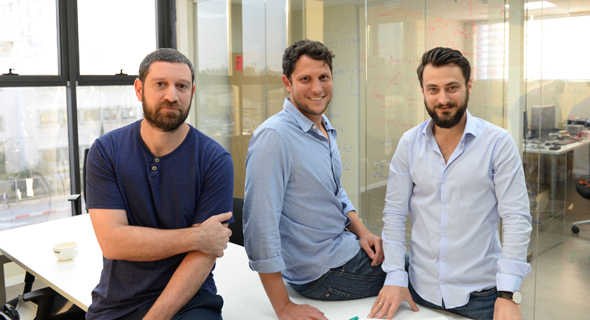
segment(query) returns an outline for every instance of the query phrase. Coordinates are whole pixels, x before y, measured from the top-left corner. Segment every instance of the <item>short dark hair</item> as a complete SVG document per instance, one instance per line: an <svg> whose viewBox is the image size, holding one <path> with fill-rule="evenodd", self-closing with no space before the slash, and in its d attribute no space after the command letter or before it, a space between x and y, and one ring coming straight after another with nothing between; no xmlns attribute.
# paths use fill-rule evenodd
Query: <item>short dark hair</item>
<svg viewBox="0 0 590 320"><path fill-rule="evenodd" d="M296 63L302 55L306 55L315 60L323 60L329 67L332 72L332 60L335 56L325 45L320 42L307 39L294 42L291 46L286 49L283 56L283 61L282 65L283 69L283 74L291 81L291 76L296 67Z"/></svg>
<svg viewBox="0 0 590 320"><path fill-rule="evenodd" d="M139 72L139 77L140 81L144 82L147 76L150 67L153 62L157 61L161 61L175 63L181 63L186 64L189 68L191 72L191 79L194 83L194 69L189 59L184 55L178 51L174 49L168 48L161 48L152 52L146 56L143 60L140 65Z"/></svg>
<svg viewBox="0 0 590 320"><path fill-rule="evenodd" d="M423 89L423 72L426 65L430 64L435 67L440 67L452 64L459 66L465 79L466 86L468 84L471 74L471 67L469 61L462 55L460 51L449 48L440 47L436 47L423 54L421 63L417 69L418 78L421 86Z"/></svg>

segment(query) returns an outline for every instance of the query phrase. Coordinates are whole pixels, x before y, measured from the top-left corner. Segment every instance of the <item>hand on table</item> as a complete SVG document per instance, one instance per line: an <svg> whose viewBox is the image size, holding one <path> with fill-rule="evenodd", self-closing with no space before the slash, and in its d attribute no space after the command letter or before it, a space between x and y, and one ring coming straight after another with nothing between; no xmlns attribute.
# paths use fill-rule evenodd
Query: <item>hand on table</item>
<svg viewBox="0 0 590 320"><path fill-rule="evenodd" d="M413 311L419 311L411 296L409 289L405 287L385 285L381 290L367 318L374 318L381 319L386 316L386 319L392 319L402 301L408 302L412 308Z"/></svg>
<svg viewBox="0 0 590 320"><path fill-rule="evenodd" d="M279 320L306 320L310 319L317 320L328 320L320 310L307 304L298 305L290 301L277 313Z"/></svg>
<svg viewBox="0 0 590 320"><path fill-rule="evenodd" d="M493 320L522 320L521 307L512 301L508 299L502 298L497 298L494 308L494 313Z"/></svg>

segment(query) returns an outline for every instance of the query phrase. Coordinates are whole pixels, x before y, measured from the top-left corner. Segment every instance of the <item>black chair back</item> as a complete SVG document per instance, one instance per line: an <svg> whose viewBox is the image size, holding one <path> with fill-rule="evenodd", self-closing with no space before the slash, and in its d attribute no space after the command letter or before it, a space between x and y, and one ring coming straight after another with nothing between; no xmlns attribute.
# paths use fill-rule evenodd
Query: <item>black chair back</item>
<svg viewBox="0 0 590 320"><path fill-rule="evenodd" d="M244 204L244 199L240 198L233 198L233 215L235 222L229 224L229 227L232 232L232 236L230 238L230 242L244 247L243 225L242 216L242 212Z"/></svg>

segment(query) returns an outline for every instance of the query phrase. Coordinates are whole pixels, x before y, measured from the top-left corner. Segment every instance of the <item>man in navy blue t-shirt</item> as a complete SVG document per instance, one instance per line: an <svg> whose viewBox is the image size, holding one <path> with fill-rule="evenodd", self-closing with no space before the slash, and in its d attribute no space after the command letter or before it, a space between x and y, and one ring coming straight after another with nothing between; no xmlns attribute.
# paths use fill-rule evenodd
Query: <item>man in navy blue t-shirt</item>
<svg viewBox="0 0 590 320"><path fill-rule="evenodd" d="M195 89L193 66L185 56L173 49L160 49L149 54L140 65L139 78L135 82L135 93L143 105L144 119L106 134L97 139L90 150L87 162L87 204L95 232L104 256L100 282L92 293L93 302L88 310L86 319L221 319L222 298L218 296L211 272L217 257L221 257L231 234L226 223L232 222L233 168L230 154L214 141L184 122L188 114Z"/></svg>

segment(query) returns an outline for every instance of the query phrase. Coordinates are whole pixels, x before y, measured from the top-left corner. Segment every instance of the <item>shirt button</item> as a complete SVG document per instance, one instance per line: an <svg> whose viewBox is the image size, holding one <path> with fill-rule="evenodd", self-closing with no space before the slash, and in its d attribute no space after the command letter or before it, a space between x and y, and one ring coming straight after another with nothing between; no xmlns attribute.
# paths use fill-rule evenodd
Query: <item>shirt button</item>
<svg viewBox="0 0 590 320"><path fill-rule="evenodd" d="M154 162L155 161L157 163L161 160L159 158L155 158Z"/></svg>
<svg viewBox="0 0 590 320"><path fill-rule="evenodd" d="M443 261L446 261L446 257L442 256L444 257L441 257L442 262Z"/></svg>
<svg viewBox="0 0 590 320"><path fill-rule="evenodd" d="M442 232L442 236L445 237L446 237L446 232Z"/></svg>
<svg viewBox="0 0 590 320"><path fill-rule="evenodd" d="M444 280L439 281L442 283L440 284L444 284L447 282Z"/></svg>
<svg viewBox="0 0 590 320"><path fill-rule="evenodd" d="M156 166L152 166L152 171L156 171L157 169L157 167Z"/></svg>
<svg viewBox="0 0 590 320"><path fill-rule="evenodd" d="M314 125L311 127L314 129L318 128Z"/></svg>
<svg viewBox="0 0 590 320"><path fill-rule="evenodd" d="M446 206L444 204L442 207L443 210L446 210Z"/></svg>

